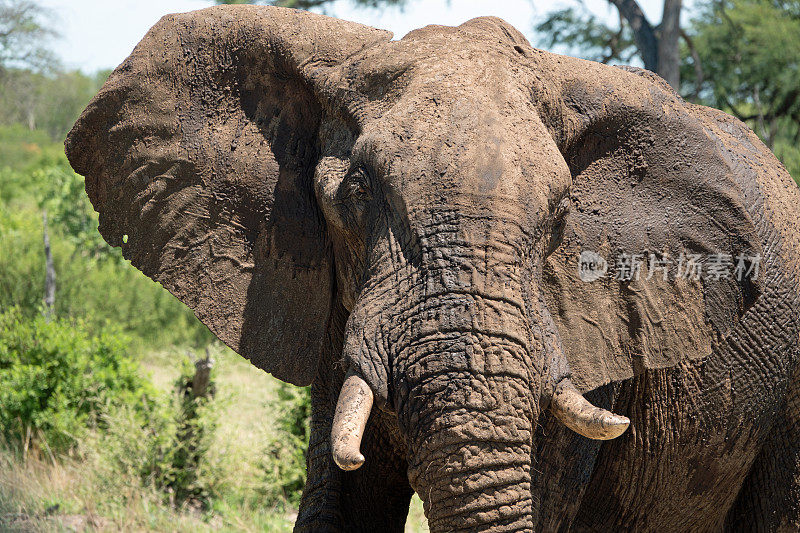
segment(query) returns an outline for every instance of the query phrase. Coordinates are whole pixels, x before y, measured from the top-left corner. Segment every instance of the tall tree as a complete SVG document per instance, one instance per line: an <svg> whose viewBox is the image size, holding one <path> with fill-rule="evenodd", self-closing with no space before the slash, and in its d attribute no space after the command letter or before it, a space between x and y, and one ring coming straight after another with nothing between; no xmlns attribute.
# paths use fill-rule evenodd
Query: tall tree
<svg viewBox="0 0 800 533"><path fill-rule="evenodd" d="M664 0L662 21L655 26L647 17L636 0L608 0L617 10L619 17L618 27L613 27L602 21L581 4L577 7L571 7L550 13L535 29L544 35L544 46L564 45L580 52L588 52L589 58L606 63L614 61L627 62L637 55L647 69L657 73L676 89L680 87L680 38L684 35L679 24L683 0Z"/></svg>
<svg viewBox="0 0 800 533"><path fill-rule="evenodd" d="M646 67L658 73L685 96L697 102L719 108L736 116L747 123L777 155L796 179L800 180L800 39L800 0L702 0L694 5L694 16L685 29L679 26L680 0L664 0L664 15L659 26L651 25L634 0L608 0L617 8L619 23L611 26L586 9L583 4L551 13L535 28L543 35L542 42L545 46L561 45L569 48L570 53L606 63L615 62L628 63L638 55Z"/></svg>
<svg viewBox="0 0 800 533"><path fill-rule="evenodd" d="M25 68L35 70L43 70L52 66L55 62L54 57L48 46L51 38L55 36L55 32L45 24L49 13L32 0L0 0L0 77L7 68Z"/></svg>
<svg viewBox="0 0 800 533"><path fill-rule="evenodd" d="M687 57L683 68L687 87L694 86L694 93L701 102L724 110L747 122L784 163L796 179L800 179L800 60L800 0L714 0L700 6L687 31L691 34L695 45L693 56ZM702 77L697 75L696 64L702 65Z"/></svg>

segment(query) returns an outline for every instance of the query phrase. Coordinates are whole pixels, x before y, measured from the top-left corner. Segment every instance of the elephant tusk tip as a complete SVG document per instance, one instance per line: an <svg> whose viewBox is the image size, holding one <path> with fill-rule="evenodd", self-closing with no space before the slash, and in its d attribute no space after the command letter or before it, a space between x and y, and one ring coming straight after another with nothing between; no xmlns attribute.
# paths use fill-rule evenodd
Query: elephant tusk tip
<svg viewBox="0 0 800 533"><path fill-rule="evenodd" d="M601 408L596 407L586 400L569 379L564 379L557 387L550 405L550 411L569 428L587 438L598 440L609 440L617 438L625 432L630 425L630 418L616 414Z"/></svg>
<svg viewBox="0 0 800 533"><path fill-rule="evenodd" d="M361 467L366 460L360 449L362 440L373 402L373 395L372 391L365 381L351 370L346 376L338 399L331 430L331 449L334 461L339 468L345 471L352 471Z"/></svg>
<svg viewBox="0 0 800 533"><path fill-rule="evenodd" d="M353 456L347 457L334 454L334 461L339 468L344 471L352 471L356 470L362 466L365 461L365 457L359 452Z"/></svg>
<svg viewBox="0 0 800 533"><path fill-rule="evenodd" d="M603 425L606 429L605 434L598 440L612 440L622 435L630 426L630 419L624 416L613 414L611 414L607 419Z"/></svg>

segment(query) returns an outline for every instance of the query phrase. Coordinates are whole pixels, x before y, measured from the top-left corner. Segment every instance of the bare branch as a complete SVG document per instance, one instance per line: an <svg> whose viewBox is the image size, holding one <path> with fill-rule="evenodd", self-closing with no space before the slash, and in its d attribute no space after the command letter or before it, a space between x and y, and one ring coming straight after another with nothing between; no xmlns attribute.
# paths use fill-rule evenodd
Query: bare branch
<svg viewBox="0 0 800 533"><path fill-rule="evenodd" d="M647 19L638 3L634 0L609 0L610 3L614 5L629 24L634 34L634 38L639 49L645 68L654 72L658 72L658 41L653 27Z"/></svg>
<svg viewBox="0 0 800 533"><path fill-rule="evenodd" d="M724 103L726 107L730 109L734 115L740 120L744 122L757 118L758 115L746 115L741 112L730 100L726 95L721 95L720 98Z"/></svg>
<svg viewBox="0 0 800 533"><path fill-rule="evenodd" d="M700 92L705 79L705 75L702 67L702 63L698 52L691 37L681 28L680 34L686 43L693 61L693 65L695 73L695 89L693 95L694 99L699 99Z"/></svg>
<svg viewBox="0 0 800 533"><path fill-rule="evenodd" d="M47 211L43 210L43 240L45 256L45 268L46 272L45 281L45 292L44 297L45 317L48 322L52 319L54 313L56 284L56 274L50 244L47 220Z"/></svg>

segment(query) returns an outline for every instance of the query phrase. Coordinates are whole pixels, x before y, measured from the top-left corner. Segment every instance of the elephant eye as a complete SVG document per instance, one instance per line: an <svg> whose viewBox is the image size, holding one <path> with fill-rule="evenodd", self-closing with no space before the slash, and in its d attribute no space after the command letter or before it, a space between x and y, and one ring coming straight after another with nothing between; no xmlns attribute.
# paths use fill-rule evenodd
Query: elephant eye
<svg viewBox="0 0 800 533"><path fill-rule="evenodd" d="M367 172L364 168L360 167L354 170L348 175L346 180L347 194L350 197L361 200L364 200L369 198L371 194L370 184Z"/></svg>

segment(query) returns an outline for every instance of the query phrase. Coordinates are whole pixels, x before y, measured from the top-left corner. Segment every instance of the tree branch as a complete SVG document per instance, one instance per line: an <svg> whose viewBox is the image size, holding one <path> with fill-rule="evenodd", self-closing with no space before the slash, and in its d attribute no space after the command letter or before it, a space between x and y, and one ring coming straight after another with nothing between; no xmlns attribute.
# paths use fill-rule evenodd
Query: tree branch
<svg viewBox="0 0 800 533"><path fill-rule="evenodd" d="M680 34L686 43L692 57L695 74L695 88L693 96L696 100L699 99L699 96L705 76L700 58L692 38L681 28Z"/></svg>
<svg viewBox="0 0 800 533"><path fill-rule="evenodd" d="M613 58L621 56L621 52L619 49L620 43L623 37L624 27L624 22L620 13L619 18L619 30L610 37L607 43L608 48L610 50L608 54L604 56L601 62L605 64L609 63Z"/></svg>
<svg viewBox="0 0 800 533"><path fill-rule="evenodd" d="M759 115L745 115L730 101L726 95L721 95L720 98L724 103L732 112L738 119L744 122L755 119Z"/></svg>
<svg viewBox="0 0 800 533"><path fill-rule="evenodd" d="M639 4L634 0L609 0L609 2L615 6L631 27L633 32L635 41L639 49L642 60L646 69L655 72L658 70L658 41L655 34L654 28L646 18Z"/></svg>

